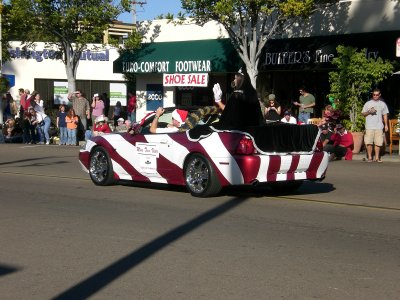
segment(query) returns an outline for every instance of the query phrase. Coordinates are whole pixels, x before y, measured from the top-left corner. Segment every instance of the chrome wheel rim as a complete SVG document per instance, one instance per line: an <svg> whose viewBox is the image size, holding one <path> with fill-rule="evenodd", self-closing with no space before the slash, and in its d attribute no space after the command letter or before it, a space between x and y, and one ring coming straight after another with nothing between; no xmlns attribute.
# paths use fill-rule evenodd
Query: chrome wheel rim
<svg viewBox="0 0 400 300"><path fill-rule="evenodd" d="M96 151L91 157L90 162L90 173L92 177L95 181L100 183L102 182L106 179L109 169L107 156L104 153L100 151Z"/></svg>
<svg viewBox="0 0 400 300"><path fill-rule="evenodd" d="M206 163L203 159L196 158L191 160L186 169L186 181L189 188L192 192L197 193L202 193L207 187L209 183L209 171Z"/></svg>

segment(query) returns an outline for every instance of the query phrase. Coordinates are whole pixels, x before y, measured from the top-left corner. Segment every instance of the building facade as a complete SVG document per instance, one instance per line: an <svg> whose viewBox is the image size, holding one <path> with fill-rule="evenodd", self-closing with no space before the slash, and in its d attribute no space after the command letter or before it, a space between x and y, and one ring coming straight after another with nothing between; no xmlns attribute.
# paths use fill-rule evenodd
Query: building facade
<svg viewBox="0 0 400 300"><path fill-rule="evenodd" d="M331 63L336 54L336 46L341 45L353 46L365 50L368 57L380 57L396 62L396 42L400 35L400 13L397 1L385 0L346 0L317 13L302 24L295 24L283 34L275 36L266 45L259 66L260 73L257 79L257 88L261 97L270 93L276 94L283 107L294 109L292 102L298 100L300 86L305 85L316 98L317 103L316 116L320 115L326 102L329 91L328 73L335 68ZM151 22L144 46L137 54L118 59L114 64L114 71L133 73L137 75L137 96L140 106L138 113L141 117L149 110L158 106L209 105L213 104L212 85L218 81L223 87L224 92L228 90L232 74L240 63L204 70L209 73L207 86L194 86L164 85L165 74L176 74L189 73L190 69L171 69L177 61L188 62L207 60L213 67L216 62L240 60L232 52L232 46L226 43L223 47L230 59L225 59L216 54L211 41L216 40L220 43L229 37L222 26L214 22L208 23L202 27L195 25L175 25L165 20L158 20ZM379 85L393 115L399 107L400 93L396 87L400 84L400 75L395 75ZM168 68L139 69L139 63L169 63ZM210 43L208 49L194 44L202 41ZM155 35L154 45L146 44ZM192 51L196 55L188 56L188 51ZM157 55L164 49L163 55ZM155 98L158 102L151 103ZM205 72L201 69L198 73Z"/></svg>

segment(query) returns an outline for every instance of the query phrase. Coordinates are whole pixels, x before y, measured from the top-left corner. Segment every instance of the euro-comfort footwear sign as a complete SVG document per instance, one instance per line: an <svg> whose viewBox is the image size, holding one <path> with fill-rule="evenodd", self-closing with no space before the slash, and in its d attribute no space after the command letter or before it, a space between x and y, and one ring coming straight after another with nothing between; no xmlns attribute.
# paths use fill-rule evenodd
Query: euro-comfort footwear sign
<svg viewBox="0 0 400 300"><path fill-rule="evenodd" d="M177 72L211 72L211 60L197 60L183 61L179 60L172 63L169 61L153 61L131 62L123 62L123 73L166 73L174 71Z"/></svg>

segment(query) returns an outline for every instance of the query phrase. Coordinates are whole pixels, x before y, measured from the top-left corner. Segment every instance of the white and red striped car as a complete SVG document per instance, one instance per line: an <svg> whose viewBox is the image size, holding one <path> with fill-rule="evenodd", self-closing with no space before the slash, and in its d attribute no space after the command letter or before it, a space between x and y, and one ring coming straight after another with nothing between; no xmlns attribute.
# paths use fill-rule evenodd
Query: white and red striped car
<svg viewBox="0 0 400 300"><path fill-rule="evenodd" d="M265 132L269 129L260 128L255 134L238 131L213 131L206 136L196 139L191 138L190 131L165 134L152 134L147 131L153 115L142 121L143 127L142 132L137 134L123 133L115 133L94 137L86 143L85 148L80 150L79 159L84 170L89 173L92 180L96 185L109 185L114 184L121 180L178 185L185 185L193 196L204 197L217 195L223 186L238 185L270 184L272 188L283 189L287 191L296 189L306 180L324 180L328 164L328 153L318 150L319 129L314 125L286 125L282 126L299 126L292 128L304 130L308 126L312 136L308 151L282 151L278 152L264 149L256 144L257 139L269 139L260 136L260 132ZM296 141L300 136L286 137L291 141ZM278 134L280 126L269 130ZM168 113L164 113L163 118L168 118Z"/></svg>

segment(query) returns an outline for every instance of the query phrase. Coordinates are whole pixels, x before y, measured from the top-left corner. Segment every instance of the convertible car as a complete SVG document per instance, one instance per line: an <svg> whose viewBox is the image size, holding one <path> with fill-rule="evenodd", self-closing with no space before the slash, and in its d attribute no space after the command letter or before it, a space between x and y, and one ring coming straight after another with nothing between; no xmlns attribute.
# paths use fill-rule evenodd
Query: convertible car
<svg viewBox="0 0 400 300"><path fill-rule="evenodd" d="M80 151L79 158L82 167L89 175L95 185L111 185L124 180L139 182L158 183L177 185L185 185L192 196L205 197L217 195L223 187L234 185L247 185L268 184L274 189L286 191L296 190L305 180L324 180L328 164L328 154L321 150L318 142L320 131L316 125L268 124L243 130L219 130L212 128L217 114L210 109L201 108L190 112L188 117L180 132L165 134L151 134L148 129L154 117L154 112L148 115L129 132L106 134L91 138ZM159 125L164 126L171 121L172 107L160 119Z"/></svg>

